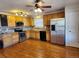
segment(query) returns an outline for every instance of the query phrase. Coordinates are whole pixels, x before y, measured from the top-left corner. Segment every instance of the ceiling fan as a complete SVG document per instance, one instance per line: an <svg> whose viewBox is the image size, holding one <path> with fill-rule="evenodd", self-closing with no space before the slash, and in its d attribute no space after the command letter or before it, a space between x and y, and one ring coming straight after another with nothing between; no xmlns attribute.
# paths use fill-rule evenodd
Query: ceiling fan
<svg viewBox="0 0 79 59"><path fill-rule="evenodd" d="M46 3L42 0L35 0L34 3L35 4L30 5L26 5L26 7L34 7L35 9L39 9L38 8L43 11L45 11L41 8L51 8L53 6L49 5L43 5Z"/></svg>

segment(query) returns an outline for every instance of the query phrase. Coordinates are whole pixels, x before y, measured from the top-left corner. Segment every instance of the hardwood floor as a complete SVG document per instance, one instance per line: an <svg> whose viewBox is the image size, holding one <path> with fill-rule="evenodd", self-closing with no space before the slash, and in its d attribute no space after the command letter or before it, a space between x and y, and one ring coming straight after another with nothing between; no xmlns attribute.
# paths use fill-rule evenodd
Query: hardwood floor
<svg viewBox="0 0 79 59"><path fill-rule="evenodd" d="M0 57L3 58L1 57L15 58L68 58L66 57L70 58L72 57L76 58L77 57L78 59L79 55L79 49L78 48L74 48L61 46L56 45L48 43L49 42L45 42L36 40L29 39L21 43L16 44L10 47L2 49L0 49Z"/></svg>

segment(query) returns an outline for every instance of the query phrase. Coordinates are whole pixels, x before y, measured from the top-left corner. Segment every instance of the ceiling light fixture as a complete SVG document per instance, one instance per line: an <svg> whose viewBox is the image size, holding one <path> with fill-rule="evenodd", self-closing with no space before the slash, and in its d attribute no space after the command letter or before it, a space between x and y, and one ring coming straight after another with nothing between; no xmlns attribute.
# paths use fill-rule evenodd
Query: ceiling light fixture
<svg viewBox="0 0 79 59"><path fill-rule="evenodd" d="M17 11L16 16L24 16L24 17L28 16L28 14L23 12L18 12Z"/></svg>
<svg viewBox="0 0 79 59"><path fill-rule="evenodd" d="M23 16L23 15L24 14L20 15Z"/></svg>
<svg viewBox="0 0 79 59"><path fill-rule="evenodd" d="M36 9L33 11L38 12L38 10Z"/></svg>
<svg viewBox="0 0 79 59"><path fill-rule="evenodd" d="M26 14L25 17L27 16Z"/></svg>
<svg viewBox="0 0 79 59"><path fill-rule="evenodd" d="M38 10L37 8L38 12L42 12L42 11L39 7Z"/></svg>
<svg viewBox="0 0 79 59"><path fill-rule="evenodd" d="M43 11L39 8L37 8L33 11L37 12L41 12Z"/></svg>
<svg viewBox="0 0 79 59"><path fill-rule="evenodd" d="M16 13L16 16L18 16L18 13Z"/></svg>

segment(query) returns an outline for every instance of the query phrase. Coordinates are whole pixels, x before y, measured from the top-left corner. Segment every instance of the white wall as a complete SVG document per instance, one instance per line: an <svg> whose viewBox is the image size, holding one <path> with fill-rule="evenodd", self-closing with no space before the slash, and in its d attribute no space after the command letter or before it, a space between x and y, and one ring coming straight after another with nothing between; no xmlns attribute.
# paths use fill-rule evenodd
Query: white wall
<svg viewBox="0 0 79 59"><path fill-rule="evenodd" d="M70 5L67 5L65 9L65 13L66 23L66 46L79 47L79 4L74 4Z"/></svg>

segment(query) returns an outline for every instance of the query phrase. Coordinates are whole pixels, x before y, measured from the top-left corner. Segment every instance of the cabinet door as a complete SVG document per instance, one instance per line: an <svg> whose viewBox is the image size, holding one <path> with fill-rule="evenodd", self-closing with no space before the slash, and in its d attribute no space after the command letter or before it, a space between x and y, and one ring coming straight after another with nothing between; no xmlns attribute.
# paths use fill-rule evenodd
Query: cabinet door
<svg viewBox="0 0 79 59"><path fill-rule="evenodd" d="M49 37L51 36L50 31L46 31L46 39L49 43L50 41L51 38Z"/></svg>
<svg viewBox="0 0 79 59"><path fill-rule="evenodd" d="M25 27L27 23L27 25L29 24L26 22L26 18L25 17L16 16L16 22L23 22L23 23Z"/></svg>
<svg viewBox="0 0 79 59"><path fill-rule="evenodd" d="M21 21L22 21L22 17L18 16L14 16L16 17L15 20L16 18L16 22Z"/></svg>
<svg viewBox="0 0 79 59"><path fill-rule="evenodd" d="M29 24L28 19L25 17L23 17L23 20L24 26L28 26Z"/></svg>
<svg viewBox="0 0 79 59"><path fill-rule="evenodd" d="M15 44L19 42L19 38L18 33L12 33L12 43Z"/></svg>
<svg viewBox="0 0 79 59"><path fill-rule="evenodd" d="M8 35L4 34L3 37L3 43L4 47L3 45L4 48L8 47L12 45L12 38L11 34L6 34Z"/></svg>
<svg viewBox="0 0 79 59"><path fill-rule="evenodd" d="M30 17L28 17L27 20L28 26L33 26L34 23L33 22L34 20Z"/></svg>
<svg viewBox="0 0 79 59"><path fill-rule="evenodd" d="M1 15L0 17L0 28L1 26Z"/></svg>
<svg viewBox="0 0 79 59"><path fill-rule="evenodd" d="M27 39L31 38L31 31L29 30L27 31L26 32L26 37Z"/></svg>
<svg viewBox="0 0 79 59"><path fill-rule="evenodd" d="M1 26L8 26L7 17L6 15L0 15L1 19Z"/></svg>
<svg viewBox="0 0 79 59"><path fill-rule="evenodd" d="M35 31L35 39L40 39L40 36L39 31Z"/></svg>
<svg viewBox="0 0 79 59"><path fill-rule="evenodd" d="M7 16L8 20L8 26L10 27L14 27L15 25L15 17L13 16Z"/></svg>

